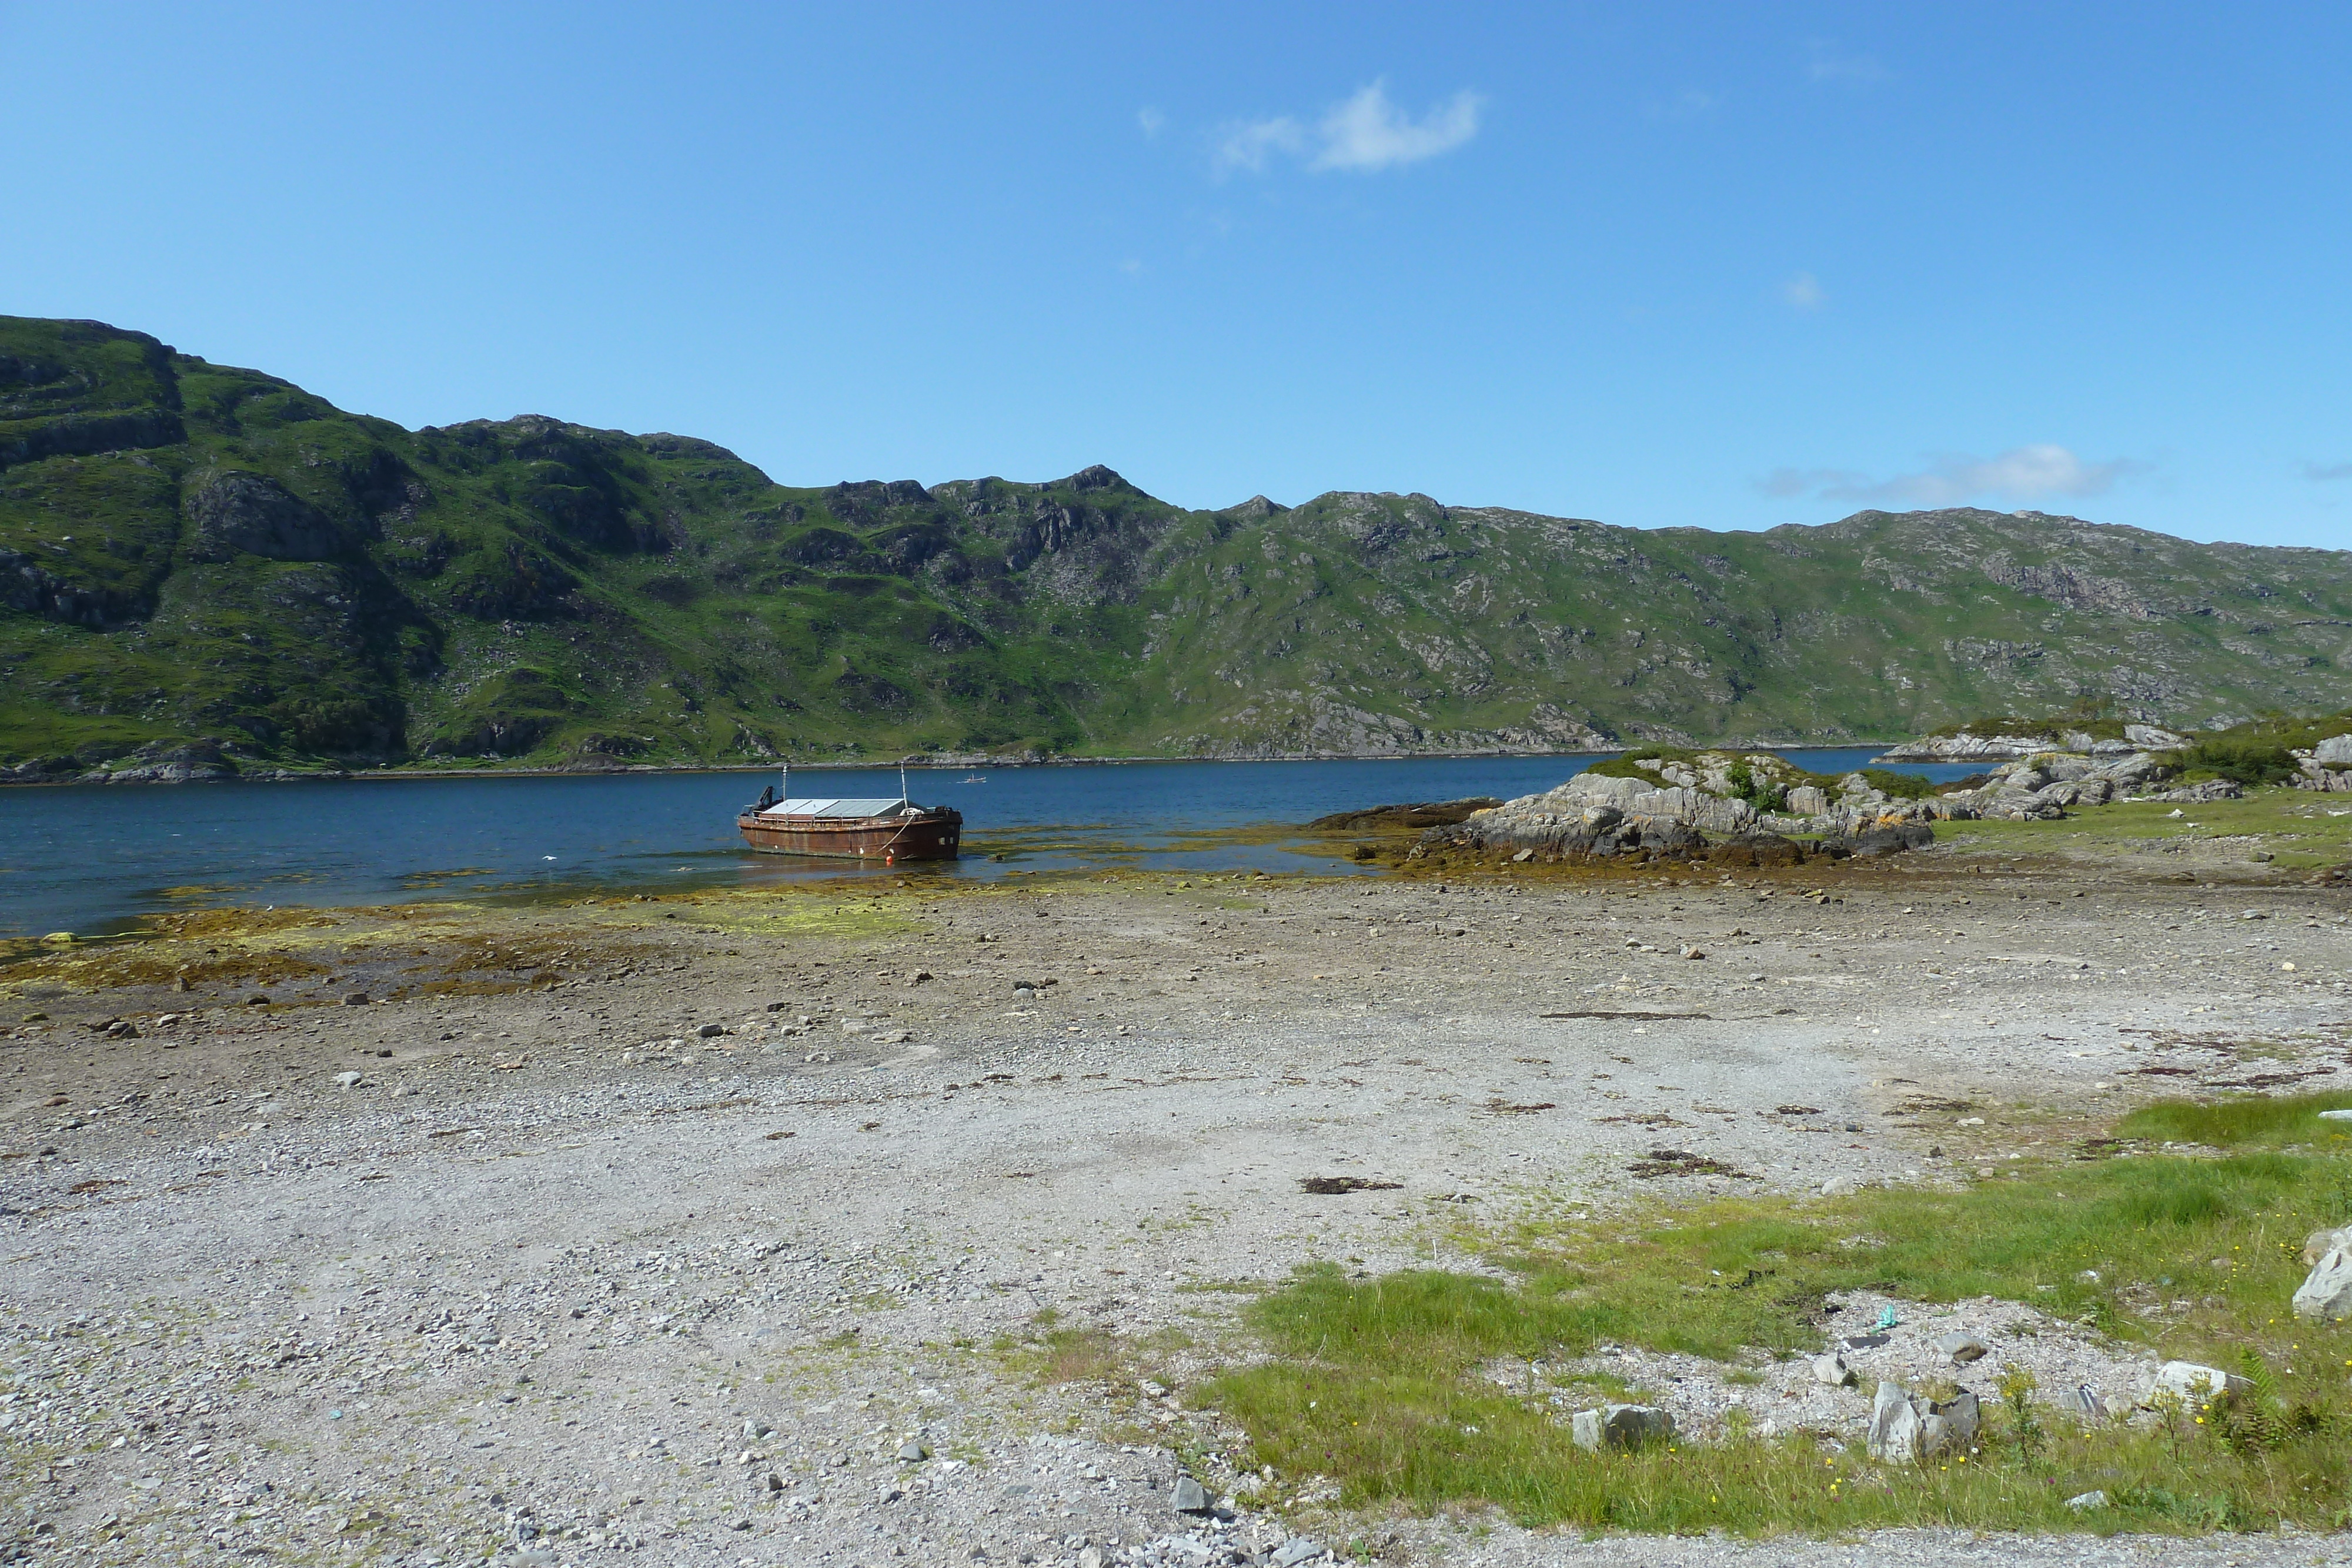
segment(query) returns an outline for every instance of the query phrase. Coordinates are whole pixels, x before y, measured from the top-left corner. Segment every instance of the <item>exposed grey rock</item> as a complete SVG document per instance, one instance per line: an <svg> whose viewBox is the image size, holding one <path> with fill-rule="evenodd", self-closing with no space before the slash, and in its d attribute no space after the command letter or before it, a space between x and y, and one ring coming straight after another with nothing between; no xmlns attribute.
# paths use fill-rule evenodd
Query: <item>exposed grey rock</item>
<svg viewBox="0 0 2352 1568"><path fill-rule="evenodd" d="M2151 795L2146 798L2159 802L2187 804L2207 803L2218 800L2242 799L2244 793L2243 788L2232 779L2217 779Z"/></svg>
<svg viewBox="0 0 2352 1568"><path fill-rule="evenodd" d="M1922 1433L1920 1420L1907 1389L1892 1379L1882 1381L1876 1389L1867 1431L1867 1452L1872 1459L1884 1463L1914 1463L1920 1456Z"/></svg>
<svg viewBox="0 0 2352 1568"><path fill-rule="evenodd" d="M722 1037L727 1031L723 1026L715 1022L707 1022L698 1027L695 1032L697 1039L711 1039Z"/></svg>
<svg viewBox="0 0 2352 1568"><path fill-rule="evenodd" d="M2295 1316L2325 1322L2335 1322L2352 1317L2352 1250L2339 1245L2324 1254L2291 1300Z"/></svg>
<svg viewBox="0 0 2352 1568"><path fill-rule="evenodd" d="M1979 1360L1990 1353L1990 1347L1976 1336L1961 1332L1955 1332L1939 1336L1935 1342L1937 1350L1948 1356L1956 1364L1964 1364Z"/></svg>
<svg viewBox="0 0 2352 1568"><path fill-rule="evenodd" d="M2352 1226L2315 1230L2309 1235L2302 1249L2302 1260L2307 1268L2315 1266L2326 1254L2339 1248L2352 1249Z"/></svg>
<svg viewBox="0 0 2352 1568"><path fill-rule="evenodd" d="M2323 738L2314 748L2314 758L2322 764L2336 768L2352 768L2352 734Z"/></svg>
<svg viewBox="0 0 2352 1568"><path fill-rule="evenodd" d="M2245 1378L2205 1365L2175 1360L2165 1363L2153 1375L2148 1396L2166 1391L2190 1399L2241 1397L2252 1392L2252 1384Z"/></svg>
<svg viewBox="0 0 2352 1568"><path fill-rule="evenodd" d="M1570 1432L1577 1445L1592 1451L1606 1448L1627 1449L1638 1448L1648 1442L1671 1438L1675 1429L1672 1415L1655 1406L1610 1404L1574 1413Z"/></svg>
<svg viewBox="0 0 2352 1568"><path fill-rule="evenodd" d="M1812 1357L1811 1365L1815 1381L1832 1386L1853 1386L1857 1381L1856 1375L1839 1354L1832 1352Z"/></svg>
<svg viewBox="0 0 2352 1568"><path fill-rule="evenodd" d="M1213 1511L1213 1500L1201 1482L1190 1476L1181 1476L1175 1483L1171 1500L1175 1511L1186 1513L1206 1513Z"/></svg>
<svg viewBox="0 0 2352 1568"><path fill-rule="evenodd" d="M1301 1536L1290 1538L1267 1559L1276 1568L1292 1568L1322 1555L1324 1549L1319 1542L1310 1538Z"/></svg>
<svg viewBox="0 0 2352 1568"><path fill-rule="evenodd" d="M1914 1401L1915 1410L1924 1402L1927 1407L1920 1418L1920 1452L1924 1458L1967 1451L1975 1442L1981 1429L1981 1413L1979 1399L1972 1392L1962 1390L1952 1400L1940 1402Z"/></svg>
<svg viewBox="0 0 2352 1568"><path fill-rule="evenodd" d="M2109 1499L2104 1490L2096 1490L2074 1496L2064 1500L2064 1506L2070 1510L2078 1512L2109 1506Z"/></svg>
<svg viewBox="0 0 2352 1568"><path fill-rule="evenodd" d="M908 1463L919 1463L931 1458L931 1450L919 1440L908 1439L898 1447L896 1457L899 1461Z"/></svg>
<svg viewBox="0 0 2352 1568"><path fill-rule="evenodd" d="M185 504L195 528L192 556L199 560L225 560L240 552L274 559L304 561L327 559L341 552L345 541L331 519L266 476L230 470L212 472L204 477Z"/></svg>

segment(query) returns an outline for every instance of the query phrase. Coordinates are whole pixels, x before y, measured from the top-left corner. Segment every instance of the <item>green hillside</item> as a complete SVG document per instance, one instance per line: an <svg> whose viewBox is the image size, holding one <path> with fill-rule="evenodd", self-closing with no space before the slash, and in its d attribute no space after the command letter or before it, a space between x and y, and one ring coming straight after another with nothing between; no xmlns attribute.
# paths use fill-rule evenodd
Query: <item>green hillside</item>
<svg viewBox="0 0 2352 1568"><path fill-rule="evenodd" d="M722 448L685 436L619 434L536 417L413 431L339 410L282 380L183 355L148 337L93 323L0 318L0 767L52 778L209 739L241 764L607 765L948 753L1254 755L1571 747L1610 738L1781 743L1904 736L1978 713L2052 711L2088 699L2170 725L2352 705L2352 553L2208 545L2040 514L1877 513L1760 534L1627 528L1391 495L1328 494L1289 509L1259 499L1214 514L1166 506L1100 466L1042 486L996 479L782 486Z"/></svg>

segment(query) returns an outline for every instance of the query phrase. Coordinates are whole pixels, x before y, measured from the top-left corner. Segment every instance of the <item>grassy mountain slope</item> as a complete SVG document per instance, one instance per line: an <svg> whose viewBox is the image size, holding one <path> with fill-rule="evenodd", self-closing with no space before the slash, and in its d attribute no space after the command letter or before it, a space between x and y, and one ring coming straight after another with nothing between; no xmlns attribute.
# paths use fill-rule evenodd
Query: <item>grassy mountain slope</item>
<svg viewBox="0 0 2352 1568"><path fill-rule="evenodd" d="M0 318L0 763L64 770L208 736L253 758L704 761L939 750L1248 755L1567 747L1624 738L1772 742L1903 735L1975 712L2044 711L2094 696L2162 723L2352 703L2352 554L2198 544L2067 518L1953 509L1746 534L1633 529L1388 495L1330 494L1287 510L1261 499L1213 514L1168 507L1099 466L1047 485L977 480L782 487L720 447L683 436L619 434L531 417L414 431L340 411L281 380L182 355L148 337L92 323Z"/></svg>

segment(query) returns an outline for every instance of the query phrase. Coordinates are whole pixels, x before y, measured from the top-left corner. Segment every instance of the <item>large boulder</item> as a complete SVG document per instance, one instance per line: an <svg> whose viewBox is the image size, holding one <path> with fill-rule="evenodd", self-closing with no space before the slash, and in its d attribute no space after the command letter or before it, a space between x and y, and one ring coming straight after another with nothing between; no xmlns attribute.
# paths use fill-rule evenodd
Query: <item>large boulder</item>
<svg viewBox="0 0 2352 1568"><path fill-rule="evenodd" d="M2352 733L2326 738L2319 741L2314 749L2315 759L2326 766L2336 768L2352 768Z"/></svg>

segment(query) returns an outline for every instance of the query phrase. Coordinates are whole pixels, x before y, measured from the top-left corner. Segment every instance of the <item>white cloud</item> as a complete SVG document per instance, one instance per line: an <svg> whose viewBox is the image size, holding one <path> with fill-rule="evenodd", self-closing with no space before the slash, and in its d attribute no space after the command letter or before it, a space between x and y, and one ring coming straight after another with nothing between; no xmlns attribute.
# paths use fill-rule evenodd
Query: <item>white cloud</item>
<svg viewBox="0 0 2352 1568"><path fill-rule="evenodd" d="M1220 172L1239 169L1261 172L1276 153L1301 159L1309 170L1371 172L1419 162L1458 148L1476 136L1485 99L1466 89L1456 93L1417 120L1401 110L1386 95L1384 80L1375 80L1328 111L1311 129L1291 115L1228 125L1222 134L1214 162Z"/></svg>
<svg viewBox="0 0 2352 1568"><path fill-rule="evenodd" d="M2066 448L2052 443L2016 447L1987 460L1965 455L1947 455L1920 471L1878 479L1852 471L1779 469L1758 483L1764 494L1783 498L1811 494L1830 500L1873 503L1892 502L1928 507L1950 506L1979 498L2084 497L2105 494L2123 478L2146 471L2149 465L2127 458L2087 464Z"/></svg>
<svg viewBox="0 0 2352 1568"><path fill-rule="evenodd" d="M1142 132L1148 139L1155 139L1167 123L1167 118L1164 113L1156 108L1147 106L1137 110L1136 120Z"/></svg>
<svg viewBox="0 0 2352 1568"><path fill-rule="evenodd" d="M1808 272L1799 272L1781 285L1782 298L1793 308L1807 312L1818 311L1825 306L1827 299L1825 292L1815 277Z"/></svg>
<svg viewBox="0 0 2352 1568"><path fill-rule="evenodd" d="M1317 169L1377 170L1421 162L1464 145L1476 134L1483 98L1467 90L1457 92L1417 122L1399 110L1386 97L1383 81L1376 80L1328 112L1318 130L1324 144L1310 166Z"/></svg>

